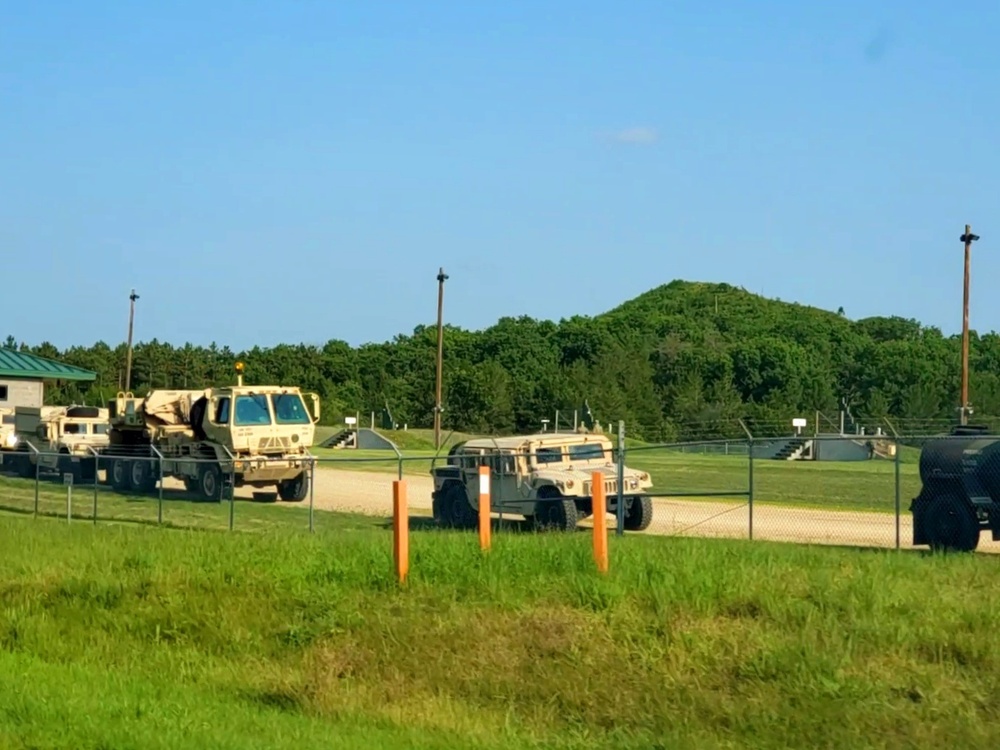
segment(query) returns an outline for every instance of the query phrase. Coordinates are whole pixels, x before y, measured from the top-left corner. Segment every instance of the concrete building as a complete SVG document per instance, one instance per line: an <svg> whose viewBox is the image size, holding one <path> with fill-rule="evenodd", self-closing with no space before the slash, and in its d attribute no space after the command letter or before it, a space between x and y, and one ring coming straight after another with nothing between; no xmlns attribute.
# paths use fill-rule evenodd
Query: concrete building
<svg viewBox="0 0 1000 750"><path fill-rule="evenodd" d="M80 368L22 352L0 348L0 411L12 410L18 406L42 407L44 399L44 383L49 382L81 381L88 382L96 381L96 373Z"/></svg>

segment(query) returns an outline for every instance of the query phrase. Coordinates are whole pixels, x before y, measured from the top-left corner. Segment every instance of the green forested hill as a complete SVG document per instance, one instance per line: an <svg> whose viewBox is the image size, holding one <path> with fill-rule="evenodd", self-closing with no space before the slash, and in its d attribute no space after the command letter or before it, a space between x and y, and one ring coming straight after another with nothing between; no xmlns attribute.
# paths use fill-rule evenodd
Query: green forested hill
<svg viewBox="0 0 1000 750"><path fill-rule="evenodd" d="M483 332L445 328L444 427L477 433L535 429L559 409L566 419L587 400L598 421L626 420L631 435L651 439L696 438L743 434L736 419L743 419L758 434L788 433L792 416L814 417L817 410L834 419L844 399L856 418L872 425L888 417L899 431L942 427L956 419L960 382L960 337L944 337L939 330L897 317L850 320L840 313L764 298L731 285L672 281L595 317L574 317L557 322L505 317ZM354 347L335 339L321 346L289 344L237 353L218 346L171 345L154 340L135 345L132 388L139 393L150 386L193 387L233 381L235 359L246 361L248 382L280 381L320 392L324 402L325 422L338 423L346 413L380 411L387 402L397 423L428 427L433 420L436 329L430 324L391 341ZM98 371L100 380L85 394L70 386L50 391L52 401L94 401L114 395L124 368L124 344L113 347L101 342L60 352L49 344L19 345L28 351ZM1000 335L971 335L971 397L977 422L1000 414Z"/></svg>

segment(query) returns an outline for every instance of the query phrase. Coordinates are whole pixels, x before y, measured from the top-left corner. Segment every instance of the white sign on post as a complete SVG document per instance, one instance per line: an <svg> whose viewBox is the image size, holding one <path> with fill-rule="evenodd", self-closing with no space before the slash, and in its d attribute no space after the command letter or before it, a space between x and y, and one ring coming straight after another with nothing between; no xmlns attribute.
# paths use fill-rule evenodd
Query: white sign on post
<svg viewBox="0 0 1000 750"><path fill-rule="evenodd" d="M801 429L807 425L807 420L804 418L793 418L792 424L798 434L801 434Z"/></svg>
<svg viewBox="0 0 1000 750"><path fill-rule="evenodd" d="M70 486L73 484L73 474L68 472L63 474L63 484Z"/></svg>
<svg viewBox="0 0 1000 750"><path fill-rule="evenodd" d="M344 419L345 424L349 425L353 425L357 423L357 418L355 417L345 417L345 421Z"/></svg>

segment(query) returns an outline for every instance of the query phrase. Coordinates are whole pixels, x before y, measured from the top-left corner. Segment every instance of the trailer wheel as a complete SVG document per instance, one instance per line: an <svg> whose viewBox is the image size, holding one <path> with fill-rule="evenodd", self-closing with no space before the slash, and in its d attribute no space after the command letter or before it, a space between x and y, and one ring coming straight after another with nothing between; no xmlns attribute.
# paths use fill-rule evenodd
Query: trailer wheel
<svg viewBox="0 0 1000 750"><path fill-rule="evenodd" d="M953 495L939 495L932 500L927 509L926 524L930 547L935 551L952 551L969 552L975 550L979 543L980 531L978 521L970 507Z"/></svg>
<svg viewBox="0 0 1000 750"><path fill-rule="evenodd" d="M308 496L309 488L309 477L307 472L304 471L295 478L279 482L278 487L278 493L282 501L291 502L300 502Z"/></svg>
<svg viewBox="0 0 1000 750"><path fill-rule="evenodd" d="M218 464L207 463L202 465L199 477L199 488L202 495L206 500L213 502L220 502L222 494L222 475L221 470Z"/></svg>
<svg viewBox="0 0 1000 750"><path fill-rule="evenodd" d="M640 531L647 529L651 524L653 516L653 503L652 498L641 496L636 496L631 498L631 503L627 507L624 516L623 526L625 530Z"/></svg>

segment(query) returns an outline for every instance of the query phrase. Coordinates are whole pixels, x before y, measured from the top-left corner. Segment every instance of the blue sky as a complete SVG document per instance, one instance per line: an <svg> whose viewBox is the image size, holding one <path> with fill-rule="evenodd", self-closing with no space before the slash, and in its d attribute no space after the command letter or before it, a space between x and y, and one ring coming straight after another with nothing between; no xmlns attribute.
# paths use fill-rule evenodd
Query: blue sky
<svg viewBox="0 0 1000 750"><path fill-rule="evenodd" d="M1000 297L990 290L998 276L1000 153L997 143L1000 3L808 2L709 3L648 1L364 2L19 2L0 0L0 245L3 255L3 335L64 346L125 339L129 289L139 292L135 338L245 346L283 342L380 341L436 320L436 270L448 272L444 312L449 323L479 329L508 314L555 318L598 313L671 279L729 282L759 293L863 316L899 313L955 333L961 327L962 232L967 222L982 239L974 246L971 318L974 329L1000 329Z"/></svg>

